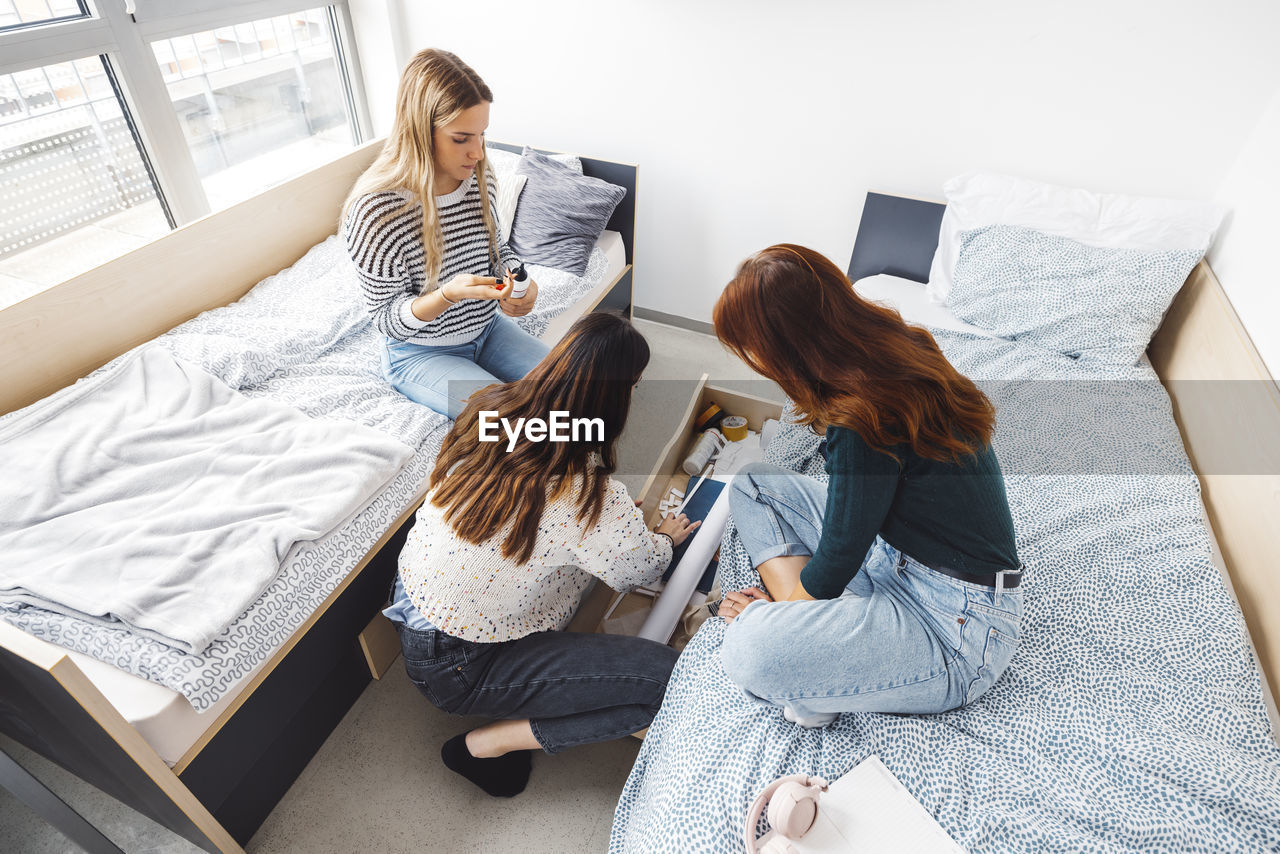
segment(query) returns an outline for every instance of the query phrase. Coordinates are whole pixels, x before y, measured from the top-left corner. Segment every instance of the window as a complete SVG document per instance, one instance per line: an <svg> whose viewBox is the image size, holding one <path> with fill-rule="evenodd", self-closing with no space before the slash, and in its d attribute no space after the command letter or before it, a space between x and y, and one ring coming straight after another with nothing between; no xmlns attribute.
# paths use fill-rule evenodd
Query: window
<svg viewBox="0 0 1280 854"><path fill-rule="evenodd" d="M60 282L164 233L170 227L104 58L94 57L0 75L0 234L0 308Z"/></svg>
<svg viewBox="0 0 1280 854"><path fill-rule="evenodd" d="M284 0L253 0L232 4L137 0L138 14L126 14L123 0L99 0L91 7L75 0L0 0L0 310L139 246L193 219L241 200L348 151L363 139L368 127L345 2L304 10Z"/></svg>
<svg viewBox="0 0 1280 854"><path fill-rule="evenodd" d="M355 140L335 56L333 34L323 8L158 41L151 44L212 209L219 209L326 161L350 149Z"/></svg>
<svg viewBox="0 0 1280 854"><path fill-rule="evenodd" d="M33 24L54 22L88 16L88 12L84 3L73 0L0 0L0 30L12 29Z"/></svg>

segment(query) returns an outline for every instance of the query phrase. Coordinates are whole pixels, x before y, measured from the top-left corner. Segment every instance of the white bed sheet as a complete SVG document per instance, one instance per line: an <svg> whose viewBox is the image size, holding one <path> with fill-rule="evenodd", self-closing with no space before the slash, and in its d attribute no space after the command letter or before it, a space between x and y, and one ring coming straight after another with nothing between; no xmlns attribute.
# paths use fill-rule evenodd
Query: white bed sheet
<svg viewBox="0 0 1280 854"><path fill-rule="evenodd" d="M198 712L182 694L167 687L132 674L90 656L71 650L65 650L107 699L170 766L176 764L226 710L233 707L242 692L270 662L269 658L242 677L231 689L206 711ZM606 230L595 246L604 252L607 262L603 276L562 314L552 319L542 338L549 342L556 340L580 312L583 305L590 304L617 276L626 267L625 248L621 234ZM422 496L420 489L405 508Z"/></svg>
<svg viewBox="0 0 1280 854"><path fill-rule="evenodd" d="M264 662L250 672L237 688L227 694L207 712L199 713L183 695L164 686L147 680L75 651L69 651L70 656L85 674L120 713L156 751L169 766L175 765L227 708L232 707L242 691L269 662Z"/></svg>
<svg viewBox="0 0 1280 854"><path fill-rule="evenodd" d="M854 283L855 290L863 298L884 304L899 311L905 321L911 324L972 334L986 338L996 338L993 333L968 323L955 316L947 306L932 301L929 297L924 284L890 275L881 274L864 278Z"/></svg>

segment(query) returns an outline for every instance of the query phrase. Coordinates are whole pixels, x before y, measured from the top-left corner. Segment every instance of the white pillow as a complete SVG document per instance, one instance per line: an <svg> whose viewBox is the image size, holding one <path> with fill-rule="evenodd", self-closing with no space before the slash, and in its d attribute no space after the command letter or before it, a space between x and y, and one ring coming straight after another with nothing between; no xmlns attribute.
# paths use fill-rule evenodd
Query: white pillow
<svg viewBox="0 0 1280 854"><path fill-rule="evenodd" d="M486 146L486 158L500 180L504 175L514 173L522 154ZM576 154L554 154L548 156L553 160L568 166L579 175L583 174L581 159Z"/></svg>
<svg viewBox="0 0 1280 854"><path fill-rule="evenodd" d="M497 208L501 240L509 241L516 210L520 195L527 181L527 175L516 175L516 168L521 158L520 154L486 146L486 157L495 177L497 193ZM571 154L550 155L551 159L569 166L579 175L583 174L583 168L579 156Z"/></svg>
<svg viewBox="0 0 1280 854"><path fill-rule="evenodd" d="M948 180L943 187L947 202L940 230L939 243L931 267L927 292L935 302L946 302L960 251L961 233L993 225L1014 225L1073 240L1089 246L1149 250L1207 250L1225 214L1225 209L1209 203L1160 198L1097 193L991 173L971 172Z"/></svg>
<svg viewBox="0 0 1280 854"><path fill-rule="evenodd" d="M508 173L499 178L495 172L497 214L501 241L509 242L516 209L520 195L527 181L527 176L513 173Z"/></svg>
<svg viewBox="0 0 1280 854"><path fill-rule="evenodd" d="M1199 249L1155 250L1120 247L1096 247L1033 229L999 224L962 233L960 253L947 303L956 316L1009 339L1030 341L1043 348L1088 360L1135 365L1142 356L1169 305L1203 254Z"/></svg>

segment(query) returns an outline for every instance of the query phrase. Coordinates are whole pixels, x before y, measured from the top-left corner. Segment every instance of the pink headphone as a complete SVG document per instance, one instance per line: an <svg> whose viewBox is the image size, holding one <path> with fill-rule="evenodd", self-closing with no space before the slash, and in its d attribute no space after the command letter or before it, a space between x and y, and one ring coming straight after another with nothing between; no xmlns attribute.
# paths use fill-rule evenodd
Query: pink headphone
<svg viewBox="0 0 1280 854"><path fill-rule="evenodd" d="M800 839L812 827L816 819L818 798L829 786L821 776L791 775L772 782L758 795L747 814L744 835L746 854L798 854L789 840ZM768 802L768 820L772 829L757 841L755 837L756 828L766 802ZM758 843L764 843L763 849L757 849Z"/></svg>

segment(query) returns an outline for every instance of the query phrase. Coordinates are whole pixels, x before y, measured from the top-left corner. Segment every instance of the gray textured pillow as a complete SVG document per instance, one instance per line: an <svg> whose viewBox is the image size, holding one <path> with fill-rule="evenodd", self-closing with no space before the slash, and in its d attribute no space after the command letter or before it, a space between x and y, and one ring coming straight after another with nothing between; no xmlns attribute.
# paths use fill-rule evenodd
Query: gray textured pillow
<svg viewBox="0 0 1280 854"><path fill-rule="evenodd" d="M1077 357L1133 364L1141 357L1171 301L1203 254L1200 250L1150 250L1095 247L1019 226L995 225L961 233L960 251L947 304L959 318L1004 337L1029 340L1043 347Z"/></svg>
<svg viewBox="0 0 1280 854"><path fill-rule="evenodd" d="M486 158L492 170L497 190L497 209L501 240L509 243L511 232L520 195L527 180L526 176L516 174L516 169L522 157L518 154L486 144ZM552 154L550 158L569 167L577 174L582 175L583 169L579 156L571 154Z"/></svg>
<svg viewBox="0 0 1280 854"><path fill-rule="evenodd" d="M626 194L626 189L601 180L577 174L570 168L526 147L515 173L527 177L515 214L509 245L521 259L581 276L585 271L593 246L600 236L614 210Z"/></svg>

